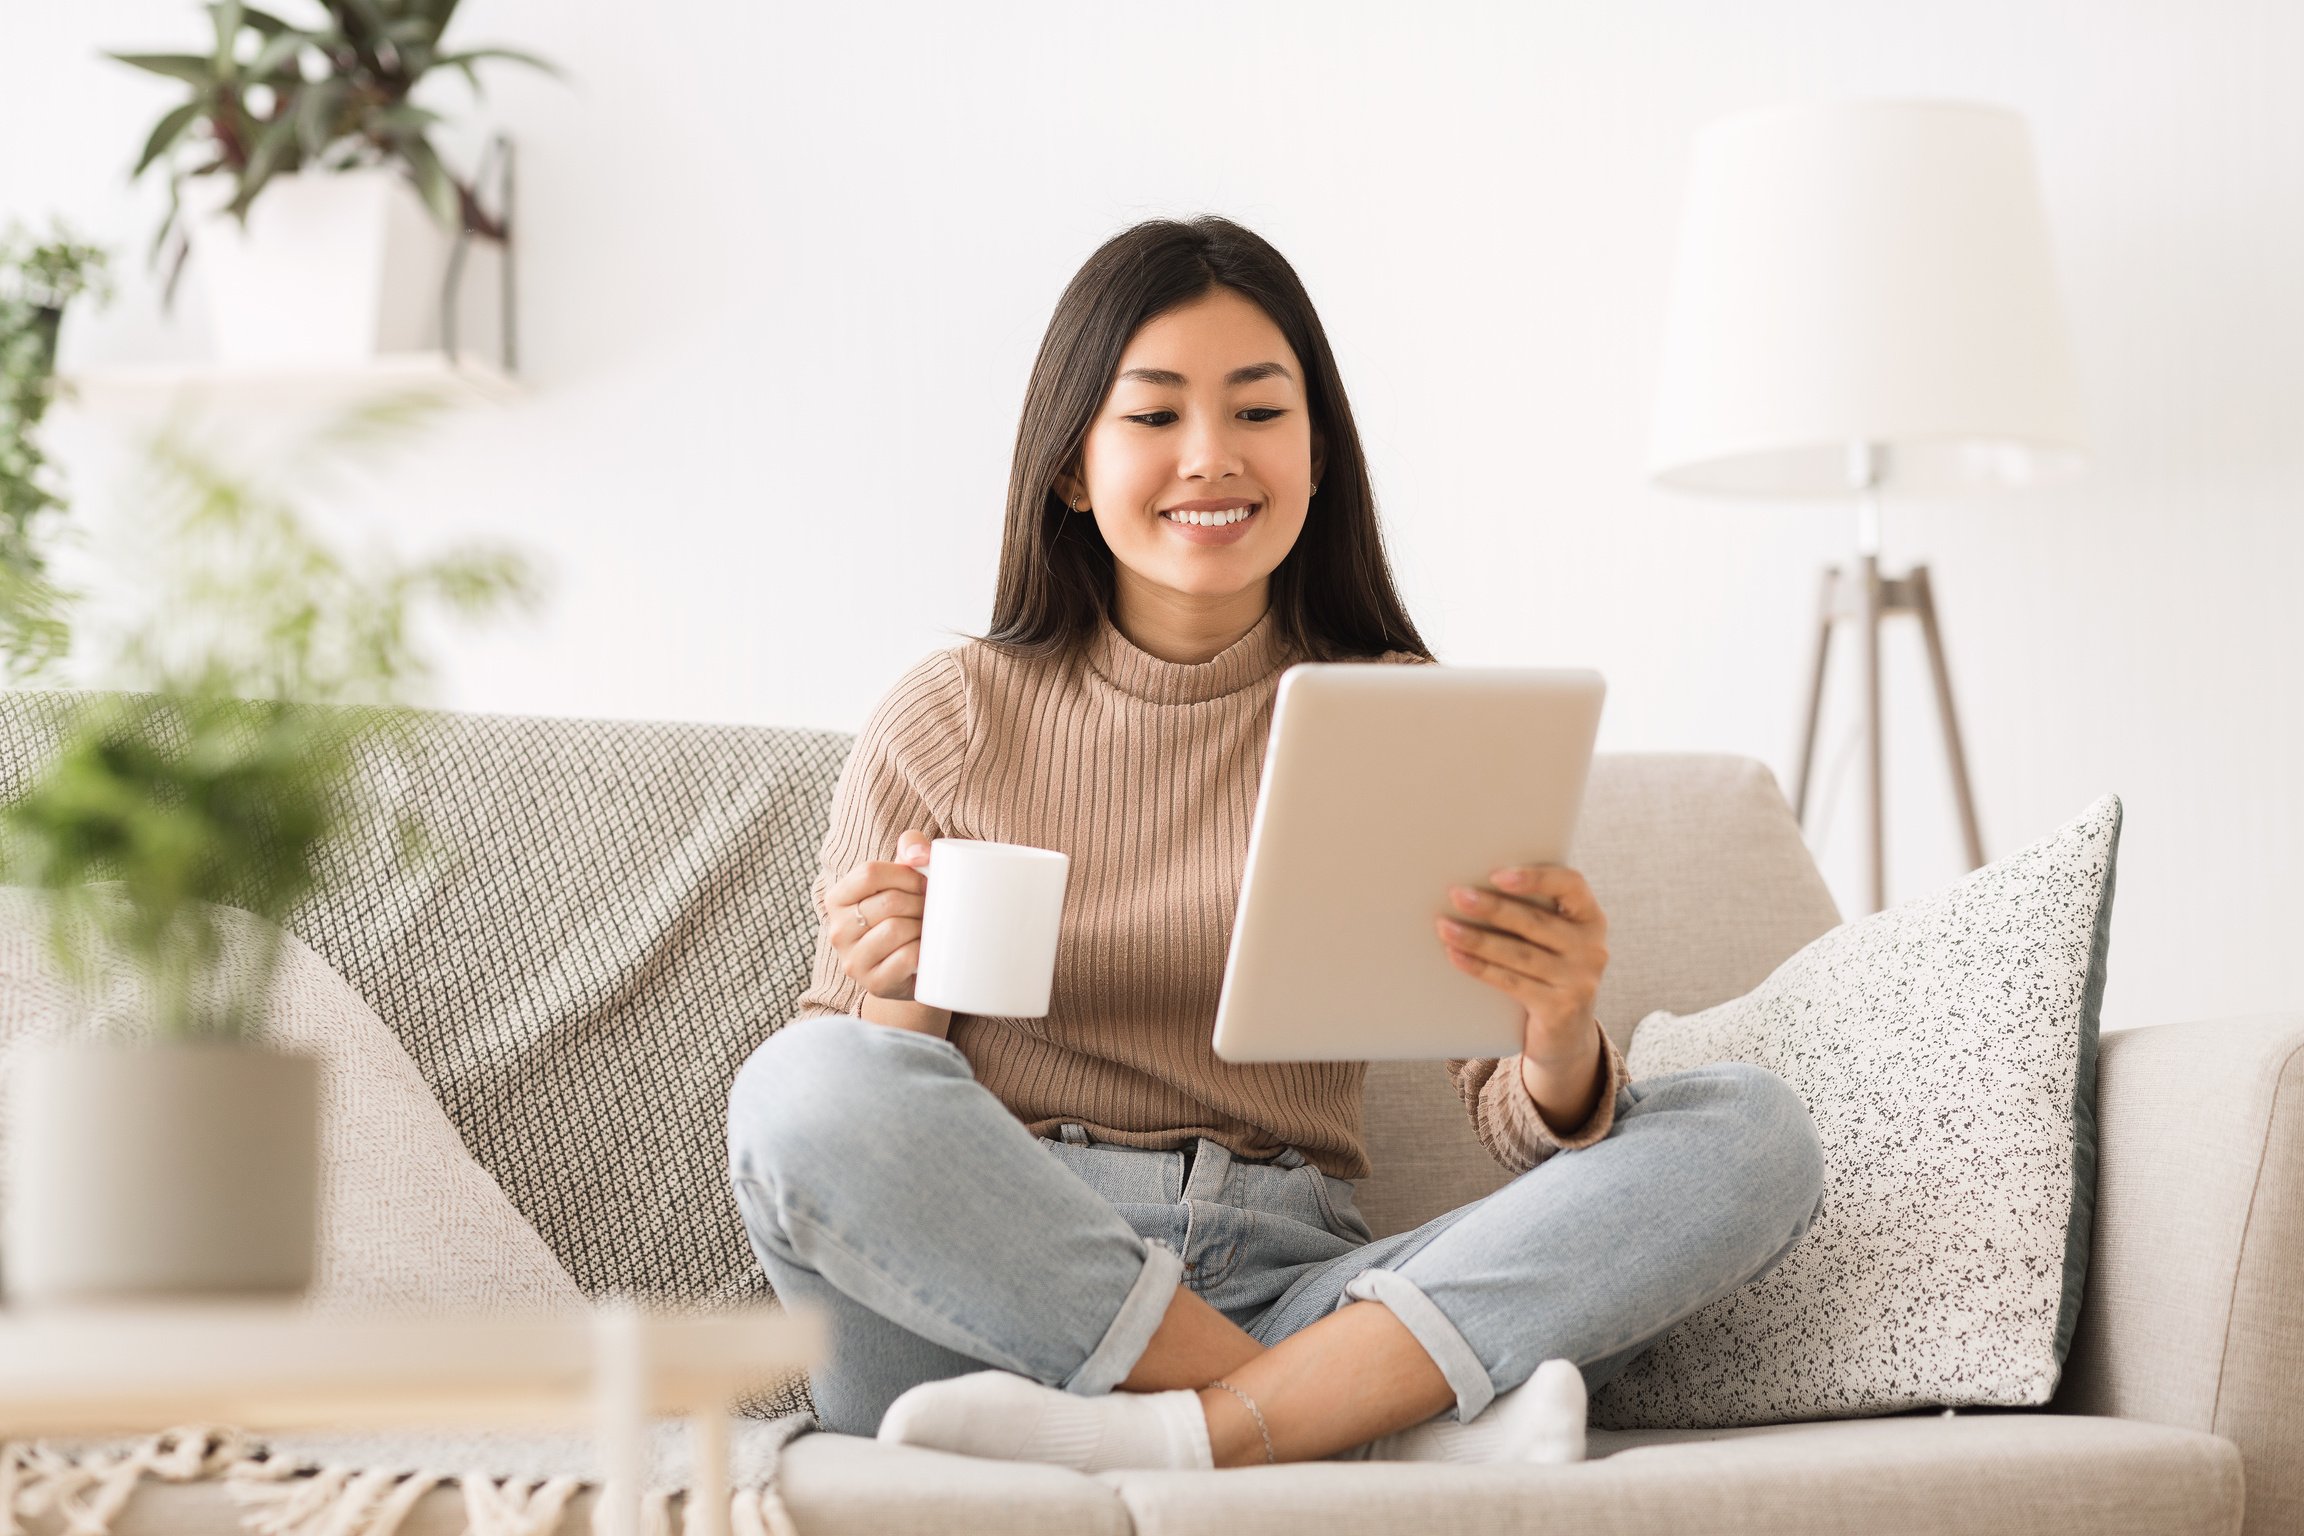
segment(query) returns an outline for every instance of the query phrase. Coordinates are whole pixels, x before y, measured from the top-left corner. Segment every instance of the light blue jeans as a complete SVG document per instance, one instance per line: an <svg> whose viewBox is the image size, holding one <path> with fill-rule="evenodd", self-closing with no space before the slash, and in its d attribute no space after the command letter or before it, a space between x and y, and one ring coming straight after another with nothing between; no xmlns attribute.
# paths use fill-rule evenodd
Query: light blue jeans
<svg viewBox="0 0 2304 1536"><path fill-rule="evenodd" d="M797 1020L771 1035L743 1065L730 1092L729 1175L754 1251L779 1297L815 1308L828 1324L828 1351L810 1374L819 1423L836 1432L872 1436L889 1402L912 1385L996 1366L1081 1395L1108 1392L1132 1372L1181 1283L1268 1347L1356 1299L1383 1302L1439 1365L1465 1422L1552 1357L1573 1359L1594 1391L1683 1318L1774 1269L1822 1211L1822 1151L1805 1106L1783 1078L1752 1064L1723 1062L1649 1078L1621 1089L1610 1134L1589 1148L1559 1152L1488 1195L1398 1234L1374 1241L1346 1180L1325 1174L1292 1147L1271 1162L1245 1161L1205 1137L1188 1149L1157 1151L1092 1141L1077 1124L1038 1138L978 1081L958 1048L942 1038L834 1015Z"/></svg>

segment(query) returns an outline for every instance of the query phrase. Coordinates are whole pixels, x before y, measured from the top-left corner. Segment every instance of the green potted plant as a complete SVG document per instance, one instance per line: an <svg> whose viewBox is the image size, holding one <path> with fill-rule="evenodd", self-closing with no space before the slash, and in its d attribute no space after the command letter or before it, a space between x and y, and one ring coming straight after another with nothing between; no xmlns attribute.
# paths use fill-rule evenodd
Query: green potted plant
<svg viewBox="0 0 2304 1536"><path fill-rule="evenodd" d="M432 608L471 616L533 597L532 576L516 554L477 548L410 565L376 552L346 556L275 489L224 470L175 432L154 444L151 485L130 538L160 587L136 594L134 624L114 640L108 688L58 691L61 745L21 796L0 809L0 881L48 893L49 941L65 974L92 983L107 971L139 983L141 1018L91 1021L78 1035L22 1047L7 1075L6 1288L11 1302L31 1304L190 1294L295 1294L310 1282L318 1227L319 1077L314 1059L271 1049L258 1033L289 913L320 882L329 841L391 813L359 791L366 754L423 750L406 697L430 676L413 627ZM266 919L254 950L222 943L228 906ZM390 414L373 406L353 424L371 434ZM402 845L413 853L421 830L401 823Z"/></svg>
<svg viewBox="0 0 2304 1536"><path fill-rule="evenodd" d="M202 266L221 362L248 366L349 364L383 353L439 348L440 298L452 267L453 236L467 232L474 242L454 267L460 336L483 332L510 236L505 209L486 206L477 176L452 169L433 141L442 115L412 98L427 80L453 72L479 91L479 63L501 58L551 70L540 58L502 47L451 49L442 42L458 0L325 0L311 24L299 25L239 0L207 0L212 44L202 52L111 52L108 57L188 86L190 94L155 123L130 174L165 173L170 201L151 253L166 270L164 296L171 301L187 252Z"/></svg>
<svg viewBox="0 0 2304 1536"><path fill-rule="evenodd" d="M46 529L64 509L64 499L38 439L39 426L57 390L54 369L59 328L67 306L82 295L102 298L108 294L108 259L104 250L76 239L59 223L45 239L15 224L0 239L0 682L18 682L61 656L68 645L63 595L54 584L44 551Z"/></svg>

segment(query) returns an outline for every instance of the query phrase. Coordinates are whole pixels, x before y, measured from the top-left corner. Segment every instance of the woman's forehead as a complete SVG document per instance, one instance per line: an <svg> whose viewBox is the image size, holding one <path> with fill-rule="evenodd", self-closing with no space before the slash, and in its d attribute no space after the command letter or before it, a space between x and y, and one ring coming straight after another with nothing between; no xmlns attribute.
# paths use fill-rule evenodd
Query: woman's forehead
<svg viewBox="0 0 2304 1536"><path fill-rule="evenodd" d="M1280 329L1258 305L1229 290L1221 290L1145 322L1132 337L1119 363L1116 378L1170 386L1216 378L1226 383L1244 383L1269 378L1300 379L1298 360Z"/></svg>

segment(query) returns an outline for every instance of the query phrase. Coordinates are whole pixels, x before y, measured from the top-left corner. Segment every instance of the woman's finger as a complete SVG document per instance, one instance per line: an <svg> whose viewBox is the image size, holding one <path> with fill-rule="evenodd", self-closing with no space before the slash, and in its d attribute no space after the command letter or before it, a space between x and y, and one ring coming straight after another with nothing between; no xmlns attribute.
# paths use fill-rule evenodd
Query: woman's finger
<svg viewBox="0 0 2304 1536"><path fill-rule="evenodd" d="M1453 887L1448 901L1456 920L1506 931L1557 953L1568 953L1582 938L1577 924L1557 913L1521 898L1474 887Z"/></svg>
<svg viewBox="0 0 2304 1536"><path fill-rule="evenodd" d="M1557 997L1563 990L1550 983L1458 949L1448 950L1451 963L1477 979L1504 992L1532 1010L1549 1005L1541 1001L1547 996Z"/></svg>
<svg viewBox="0 0 2304 1536"><path fill-rule="evenodd" d="M826 887L825 901L828 909L853 905L862 898L883 890L897 890L916 895L925 893L926 874L910 865L894 861L868 861L853 868Z"/></svg>
<svg viewBox="0 0 2304 1536"><path fill-rule="evenodd" d="M862 981L879 967L893 952L918 936L920 925L917 919L887 918L875 923L852 944L846 955L845 967L852 978Z"/></svg>
<svg viewBox="0 0 2304 1536"><path fill-rule="evenodd" d="M911 982L918 970L918 925L911 924L912 936L895 946L885 958L870 972L871 979L866 985L866 990L883 996L907 998L911 997ZM898 926L893 923L884 926Z"/></svg>
<svg viewBox="0 0 2304 1536"><path fill-rule="evenodd" d="M1454 932L1444 926L1440 938L1451 948L1548 984L1561 985L1568 981L1569 962L1564 956L1510 935L1454 924Z"/></svg>
<svg viewBox="0 0 2304 1536"><path fill-rule="evenodd" d="M1605 917L1588 882L1579 871L1559 865L1532 865L1497 870L1490 875L1492 884L1510 897L1528 900L1539 910L1554 913L1571 924L1605 928Z"/></svg>
<svg viewBox="0 0 2304 1536"><path fill-rule="evenodd" d="M834 916L851 933L859 936L884 919L899 917L921 917L924 912L924 896L902 890L881 890L868 893L844 912L836 911ZM859 923L856 916L863 914L863 921Z"/></svg>

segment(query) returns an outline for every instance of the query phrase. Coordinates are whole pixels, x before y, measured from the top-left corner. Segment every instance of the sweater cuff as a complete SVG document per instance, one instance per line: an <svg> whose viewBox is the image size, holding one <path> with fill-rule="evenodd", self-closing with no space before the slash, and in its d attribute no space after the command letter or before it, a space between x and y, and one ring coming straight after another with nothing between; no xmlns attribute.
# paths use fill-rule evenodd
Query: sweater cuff
<svg viewBox="0 0 2304 1536"><path fill-rule="evenodd" d="M1582 1149L1605 1139L1614 1125L1616 1096L1629 1080L1624 1057L1604 1028L1597 1025L1607 1077L1595 1107L1582 1125L1566 1135L1555 1134L1545 1121L1522 1079L1520 1056L1506 1058L1484 1086L1492 1125L1505 1145L1520 1153L1520 1160L1531 1166L1557 1151Z"/></svg>

